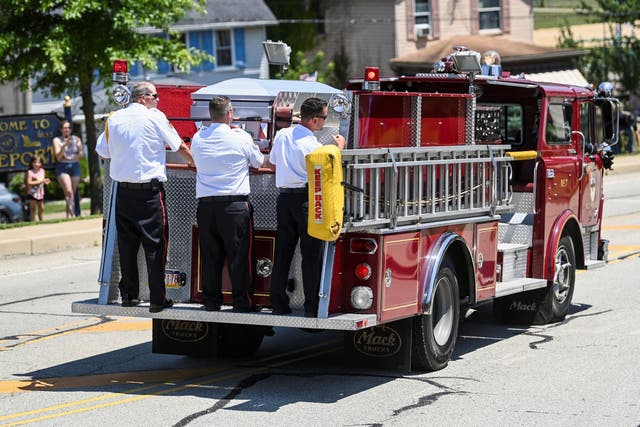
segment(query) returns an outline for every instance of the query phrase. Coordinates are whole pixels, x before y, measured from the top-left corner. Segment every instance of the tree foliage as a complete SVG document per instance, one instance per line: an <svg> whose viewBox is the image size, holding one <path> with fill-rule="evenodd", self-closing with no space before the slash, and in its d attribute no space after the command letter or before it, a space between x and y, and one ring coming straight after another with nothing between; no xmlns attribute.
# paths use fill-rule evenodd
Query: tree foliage
<svg viewBox="0 0 640 427"><path fill-rule="evenodd" d="M578 59L577 65L585 75L588 80L596 83L611 80L616 81L621 92L618 96L625 98L630 95L640 96L640 40L632 35L618 35L616 30L622 26L632 25L636 28L636 23L640 18L640 0L594 0L587 2L583 0L580 7L576 12L588 16L591 22L604 22L613 37L599 41L595 46L587 46L585 41L577 41L568 25L562 27L559 47L582 48L588 50L588 54Z"/></svg>
<svg viewBox="0 0 640 427"><path fill-rule="evenodd" d="M293 51L307 51L312 49L315 45L318 26L322 24L323 15L322 0L265 0L265 2L280 22L280 25L269 27L267 31L268 37L274 41L283 41L290 45Z"/></svg>
<svg viewBox="0 0 640 427"><path fill-rule="evenodd" d="M112 60L118 58L141 62L146 68L154 68L157 60L162 59L181 67L196 65L208 56L201 52L186 49L180 36L169 28L189 10L202 10L207 0L1 0L0 5L0 56L3 60L0 64L0 82L18 81L25 90L29 85L55 96L70 93L80 94L83 102L82 109L86 122L89 168L91 183L91 212L96 213L101 211L102 182L100 177L99 160L95 152L96 136L92 85L110 84Z"/></svg>
<svg viewBox="0 0 640 427"><path fill-rule="evenodd" d="M299 80L305 73L310 75L317 73L316 81L324 83L329 83L333 74L335 66L333 62L329 62L328 64L323 66L325 55L322 51L317 52L310 62L303 51L296 51L291 60L290 68L288 68L283 76L279 73L277 74L276 78L283 78L287 80Z"/></svg>

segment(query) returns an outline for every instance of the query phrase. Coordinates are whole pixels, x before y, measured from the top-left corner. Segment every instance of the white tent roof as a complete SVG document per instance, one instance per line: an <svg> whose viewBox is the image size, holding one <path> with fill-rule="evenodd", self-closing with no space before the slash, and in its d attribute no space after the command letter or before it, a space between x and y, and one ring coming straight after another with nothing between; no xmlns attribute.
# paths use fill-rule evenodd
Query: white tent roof
<svg viewBox="0 0 640 427"><path fill-rule="evenodd" d="M578 69L568 69L564 70L538 73L528 73L525 75L526 79L537 82L559 83L575 85L584 87L589 86L589 82L584 77Z"/></svg>

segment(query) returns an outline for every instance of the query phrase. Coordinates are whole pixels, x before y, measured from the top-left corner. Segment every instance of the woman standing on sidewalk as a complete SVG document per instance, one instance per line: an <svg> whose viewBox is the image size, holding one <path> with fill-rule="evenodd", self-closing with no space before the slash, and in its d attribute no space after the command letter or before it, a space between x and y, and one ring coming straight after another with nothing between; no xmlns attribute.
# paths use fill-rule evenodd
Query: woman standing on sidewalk
<svg viewBox="0 0 640 427"><path fill-rule="evenodd" d="M53 144L55 156L57 161L56 166L56 175L59 183L64 193L66 204L66 218L75 217L74 197L80 180L80 170L79 159L84 157L84 149L81 139L71 134L72 128L70 122L65 120L61 124L60 128L61 136L53 138Z"/></svg>

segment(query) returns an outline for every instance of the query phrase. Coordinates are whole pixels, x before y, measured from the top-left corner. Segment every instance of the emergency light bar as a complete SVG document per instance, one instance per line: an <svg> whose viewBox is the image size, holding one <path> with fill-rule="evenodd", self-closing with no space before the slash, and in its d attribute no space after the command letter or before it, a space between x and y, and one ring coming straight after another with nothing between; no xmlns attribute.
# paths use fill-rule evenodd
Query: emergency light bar
<svg viewBox="0 0 640 427"><path fill-rule="evenodd" d="M379 71L379 67L366 67L365 69L363 89L366 90L380 90Z"/></svg>
<svg viewBox="0 0 640 427"><path fill-rule="evenodd" d="M113 72L112 81L122 84L126 84L129 80L128 67L128 62L125 60L115 59L113 65Z"/></svg>

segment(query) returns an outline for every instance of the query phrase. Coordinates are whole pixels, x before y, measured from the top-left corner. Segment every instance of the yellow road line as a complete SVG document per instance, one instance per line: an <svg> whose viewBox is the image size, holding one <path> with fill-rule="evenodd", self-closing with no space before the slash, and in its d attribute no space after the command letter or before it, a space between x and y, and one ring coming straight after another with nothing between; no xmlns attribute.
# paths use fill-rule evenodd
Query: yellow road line
<svg viewBox="0 0 640 427"><path fill-rule="evenodd" d="M73 409L65 412L39 416L31 419L15 421L8 424L0 425L0 427L5 427L22 425L45 420L62 417L79 413L132 402L141 400L170 393L203 386L230 379L265 371L270 367L256 367L258 368L243 369L239 371L230 373L224 376L198 382L186 384L179 386L153 392L144 395L127 398L86 407ZM5 420L43 413L108 399L127 393L136 393L174 384L168 384L164 383L151 385L119 393L110 393L92 398L68 403L5 416L0 416L0 420ZM330 353L334 351L333 346L342 340L336 340L315 345L302 349L264 359L263 362L269 360L293 353L300 353L321 346L332 345L330 349L282 361L275 364L272 366L280 366L315 357ZM215 369L207 368L210 372L209 375L216 373ZM196 372L198 369L192 370L183 370ZM208 375L205 371L203 375Z"/></svg>
<svg viewBox="0 0 640 427"><path fill-rule="evenodd" d="M605 230L627 230L640 229L640 225L638 224L631 224L627 225L603 225L602 229Z"/></svg>

